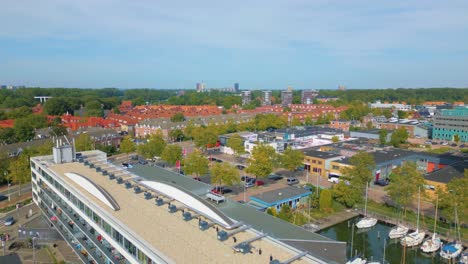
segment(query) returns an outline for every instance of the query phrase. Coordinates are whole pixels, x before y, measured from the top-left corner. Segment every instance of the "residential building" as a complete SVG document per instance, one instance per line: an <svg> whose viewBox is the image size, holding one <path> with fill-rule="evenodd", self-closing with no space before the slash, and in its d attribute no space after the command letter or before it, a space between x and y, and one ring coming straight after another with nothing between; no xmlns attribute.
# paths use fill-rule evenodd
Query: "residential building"
<svg viewBox="0 0 468 264"><path fill-rule="evenodd" d="M98 151L81 152L78 157L71 145L58 145L54 147L52 156L31 157L32 192L33 200L44 216L70 246L83 263L129 263L133 264L146 263L268 263L271 257L276 262L283 262L304 252L294 263L344 263L346 243L338 242L310 232L228 199L224 201L228 206L218 205L205 199L210 190L211 186L163 169L147 166L126 170L108 162L105 153ZM262 249L262 254L244 254L251 252L251 248ZM229 232L236 232L235 239L230 239Z"/></svg>
<svg viewBox="0 0 468 264"><path fill-rule="evenodd" d="M242 105L245 106L243 105L248 105L251 101L251 91L247 90L248 91L242 91L241 93L241 97Z"/></svg>
<svg viewBox="0 0 468 264"><path fill-rule="evenodd" d="M460 142L468 142L468 107L459 107L450 110L448 109L442 110L435 115L433 123L432 138L442 140L453 141L457 134Z"/></svg>
<svg viewBox="0 0 468 264"><path fill-rule="evenodd" d="M288 87L288 90L284 91L281 92L281 102L283 107L286 107L292 104L293 100L293 94L292 87Z"/></svg>
<svg viewBox="0 0 468 264"><path fill-rule="evenodd" d="M361 127L361 124L359 120L331 120L329 126L330 128L342 130L342 131L347 132L350 130L350 127Z"/></svg>
<svg viewBox="0 0 468 264"><path fill-rule="evenodd" d="M293 187L286 187L274 190L261 193L261 194L250 196L250 200L249 204L262 210L265 210L269 208L272 208L276 210L276 212L280 212L282 206L286 205L293 209L295 209L301 206L307 204L307 198L312 192L308 189Z"/></svg>
<svg viewBox="0 0 468 264"><path fill-rule="evenodd" d="M301 103L306 105L313 104L313 100L318 96L319 92L315 90L302 90L301 95Z"/></svg>
<svg viewBox="0 0 468 264"><path fill-rule="evenodd" d="M262 91L262 105L264 106L268 106L272 104L271 100L272 92L273 91Z"/></svg>
<svg viewBox="0 0 468 264"><path fill-rule="evenodd" d="M239 83L234 83L234 92L237 92L235 93L239 92L240 88Z"/></svg>
<svg viewBox="0 0 468 264"><path fill-rule="evenodd" d="M401 103L382 103L382 102L378 100L374 103L370 103L370 108L387 109L393 109L403 111L408 111L412 110L412 109L411 105L409 105Z"/></svg>
<svg viewBox="0 0 468 264"><path fill-rule="evenodd" d="M396 123L391 122L388 122L384 123L379 123L377 124L377 128L382 129L393 130L391 131L401 128L405 128L407 131L410 138L418 137L419 138L428 138L429 136L429 132L428 127L418 123L412 123L410 122L406 123L394 122Z"/></svg>
<svg viewBox="0 0 468 264"><path fill-rule="evenodd" d="M196 91L199 92L205 92L206 88L206 84L202 82L203 83L197 83L196 86Z"/></svg>

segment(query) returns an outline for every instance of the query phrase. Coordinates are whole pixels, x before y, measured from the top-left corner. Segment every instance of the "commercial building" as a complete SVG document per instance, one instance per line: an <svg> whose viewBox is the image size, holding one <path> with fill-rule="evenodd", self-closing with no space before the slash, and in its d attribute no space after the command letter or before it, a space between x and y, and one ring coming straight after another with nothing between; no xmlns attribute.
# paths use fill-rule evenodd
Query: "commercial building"
<svg viewBox="0 0 468 264"><path fill-rule="evenodd" d="M447 191L446 188L447 183L454 179L464 177L464 173L468 168L468 161L457 161L444 167L441 169L425 174L425 181L428 195L435 197L436 193L435 192L437 188Z"/></svg>
<svg viewBox="0 0 468 264"><path fill-rule="evenodd" d="M262 91L262 105L264 106L268 106L272 104L271 100L272 92L273 91Z"/></svg>
<svg viewBox="0 0 468 264"><path fill-rule="evenodd" d="M350 137L355 138L364 138L374 140L380 140L380 133L381 129L371 129L369 130L364 130L354 131L350 131ZM387 130L386 142L389 142L393 133L393 131L389 130Z"/></svg>
<svg viewBox="0 0 468 264"><path fill-rule="evenodd" d="M315 90L302 90L301 95L301 103L304 104L313 104L313 102L314 98L318 96L319 92Z"/></svg>
<svg viewBox="0 0 468 264"><path fill-rule="evenodd" d="M450 110L446 109L442 110L434 116L432 135L432 138L441 140L454 141L455 135L458 135L460 142L468 142L468 107L459 107Z"/></svg>
<svg viewBox="0 0 468 264"><path fill-rule="evenodd" d="M400 103L383 103L379 100L374 103L372 103L370 104L370 108L387 109L391 109L403 111L408 111L412 110L412 109L411 105L404 104Z"/></svg>
<svg viewBox="0 0 468 264"><path fill-rule="evenodd" d="M289 87L288 90L284 91L281 92L281 102L283 107L286 107L292 104L293 100L293 92L291 87Z"/></svg>
<svg viewBox="0 0 468 264"><path fill-rule="evenodd" d="M379 123L377 124L377 128L389 130L395 130L401 128L405 128L410 138L418 137L419 138L426 138L430 137L428 127L422 124L417 124L409 122L405 123L401 122L386 122L384 123Z"/></svg>
<svg viewBox="0 0 468 264"><path fill-rule="evenodd" d="M310 190L298 187L286 187L266 192L256 195L250 196L250 203L254 206L259 207L263 209L272 208L279 212L282 206L287 205L293 209L300 207L302 205L307 204L307 197L312 193Z"/></svg>
<svg viewBox="0 0 468 264"><path fill-rule="evenodd" d="M31 166L33 201L38 205L41 211L84 263L110 263L115 264L136 263L268 263L271 257L280 263L297 256L295 263L343 263L345 259L345 243L337 242L313 233L307 232L300 228L230 200L220 204L209 202L204 198L212 187L187 177L158 168L142 166L126 170L107 162L105 153L98 151L88 151L77 154L71 145L57 143L53 150L53 156L31 157Z"/></svg>
<svg viewBox="0 0 468 264"><path fill-rule="evenodd" d="M243 91L241 92L241 96L242 104L243 106L249 104L251 101L251 95L252 97L251 91Z"/></svg>
<svg viewBox="0 0 468 264"><path fill-rule="evenodd" d="M239 92L240 87L239 83L234 83L234 92Z"/></svg>
<svg viewBox="0 0 468 264"><path fill-rule="evenodd" d="M305 169L309 172L324 177L328 176L329 172L331 168L331 162L337 160L343 159L344 156L337 154L328 152L324 152L315 150L307 150L303 151L304 155L304 161Z"/></svg>

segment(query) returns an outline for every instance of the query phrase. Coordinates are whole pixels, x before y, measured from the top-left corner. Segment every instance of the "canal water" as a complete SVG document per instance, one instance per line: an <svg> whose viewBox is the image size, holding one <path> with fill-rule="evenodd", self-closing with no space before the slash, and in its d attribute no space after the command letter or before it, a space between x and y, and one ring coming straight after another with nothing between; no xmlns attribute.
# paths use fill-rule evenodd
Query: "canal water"
<svg viewBox="0 0 468 264"><path fill-rule="evenodd" d="M353 257L357 250L357 253L365 257L368 261L373 260L382 263L384 251L384 243L385 245L385 260L391 264L397 264L402 263L403 248L400 244L398 239L389 239L388 234L393 226L378 221L377 225L370 229L364 230L358 229L354 227ZM347 257L350 258L351 252L352 227L361 217L357 217L341 223L323 230L317 233L339 241L347 242ZM440 258L438 253L428 254L423 253L418 247L406 248L406 264L417 264L448 263Z"/></svg>

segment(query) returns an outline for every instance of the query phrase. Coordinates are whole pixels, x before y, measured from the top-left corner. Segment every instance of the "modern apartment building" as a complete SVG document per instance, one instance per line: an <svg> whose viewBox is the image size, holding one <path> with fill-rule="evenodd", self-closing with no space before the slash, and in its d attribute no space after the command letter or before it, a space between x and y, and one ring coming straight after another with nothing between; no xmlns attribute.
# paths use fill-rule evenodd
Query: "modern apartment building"
<svg viewBox="0 0 468 264"><path fill-rule="evenodd" d="M302 90L301 95L301 100L302 104L313 104L313 102L314 98L318 96L319 92L315 90Z"/></svg>
<svg viewBox="0 0 468 264"><path fill-rule="evenodd" d="M432 135L432 138L441 140L454 141L455 135L458 135L460 142L468 142L468 107L458 107L454 109L446 109L442 110L434 116Z"/></svg>
<svg viewBox="0 0 468 264"><path fill-rule="evenodd" d="M271 101L272 91L262 91L262 105L265 106L271 105L272 103Z"/></svg>
<svg viewBox="0 0 468 264"><path fill-rule="evenodd" d="M287 106L292 104L293 100L293 93L292 88L287 89L289 90L283 91L281 93L281 102L283 107L287 107Z"/></svg>
<svg viewBox="0 0 468 264"><path fill-rule="evenodd" d="M251 91L242 91L241 94L241 98L242 104L243 106L249 104L251 101L251 95L252 97Z"/></svg>
<svg viewBox="0 0 468 264"><path fill-rule="evenodd" d="M53 150L53 156L31 157L31 167L33 199L45 216L84 263L110 263L114 264L139 263L274 263L281 263L294 258L294 263L343 263L345 254L345 244L325 238L317 234L306 232L302 229L235 202L226 200L219 205L208 201L206 197L211 187L187 177L160 169L156 172L154 167L137 167L135 171L123 169L108 162L105 153L100 151L91 151L76 153L70 144L57 143ZM259 221L252 221L251 217Z"/></svg>

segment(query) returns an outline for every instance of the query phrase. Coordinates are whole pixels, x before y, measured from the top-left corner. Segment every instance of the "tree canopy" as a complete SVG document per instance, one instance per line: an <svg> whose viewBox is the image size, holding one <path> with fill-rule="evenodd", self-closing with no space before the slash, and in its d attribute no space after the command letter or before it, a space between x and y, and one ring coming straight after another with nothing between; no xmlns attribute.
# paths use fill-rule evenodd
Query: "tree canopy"
<svg viewBox="0 0 468 264"><path fill-rule="evenodd" d="M86 133L81 133L75 140L75 147L77 151L83 151L92 150L93 148L93 142L90 136Z"/></svg>
<svg viewBox="0 0 468 264"><path fill-rule="evenodd" d="M359 151L359 152L350 158L351 167L344 167L342 170L343 176L344 179L348 179L352 186L362 191L365 188L366 184L372 181L374 176L373 172L375 168L375 163L374 159L372 155L368 153L363 151Z"/></svg>
<svg viewBox="0 0 468 264"><path fill-rule="evenodd" d="M144 144L140 144L137 148L137 153L141 155L147 159L161 156L161 155L163 151L166 146L166 141L165 141L161 132L151 134L146 143Z"/></svg>
<svg viewBox="0 0 468 264"><path fill-rule="evenodd" d="M467 194L468 186L468 169L464 169L464 176L460 178L455 178L448 182L446 188L442 189L438 188L436 192L439 198L439 208L441 209L441 213L448 219L453 219L455 208L457 209L458 216L459 220L468 219L468 192Z"/></svg>
<svg viewBox="0 0 468 264"><path fill-rule="evenodd" d="M251 173L257 177L263 178L269 175L273 170L276 167L278 158L274 148L268 145L260 144L253 148L250 158L246 162L250 165L246 168L246 172Z"/></svg>
<svg viewBox="0 0 468 264"><path fill-rule="evenodd" d="M303 164L304 157L304 153L303 152L298 150L294 150L290 147L288 147L283 153L280 157L281 165L283 167L289 170L289 171L293 171Z"/></svg>
<svg viewBox="0 0 468 264"><path fill-rule="evenodd" d="M399 147L401 144L406 142L408 138L409 135L407 130L403 127L402 127L393 131L390 142L395 147Z"/></svg>
<svg viewBox="0 0 468 264"><path fill-rule="evenodd" d="M201 152L197 150L195 150L187 156L184 160L184 170L187 175L196 174L194 175L199 176L207 173L208 171L208 166L209 162L207 158L203 156Z"/></svg>
<svg viewBox="0 0 468 264"><path fill-rule="evenodd" d="M176 164L177 161L182 161L182 149L179 145L173 144L171 145L167 145L163 151L161 155L161 158L169 164L172 165Z"/></svg>
<svg viewBox="0 0 468 264"><path fill-rule="evenodd" d="M210 170L211 176L211 182L212 184L223 185L232 185L239 182L240 180L239 176L239 172L236 168L231 165L227 163L214 163Z"/></svg>
<svg viewBox="0 0 468 264"><path fill-rule="evenodd" d="M234 152L235 155L237 156L245 153L244 141L242 137L240 135L236 134L230 137L227 142L227 146L231 148Z"/></svg>

